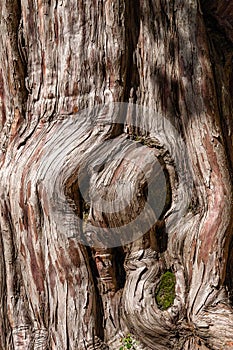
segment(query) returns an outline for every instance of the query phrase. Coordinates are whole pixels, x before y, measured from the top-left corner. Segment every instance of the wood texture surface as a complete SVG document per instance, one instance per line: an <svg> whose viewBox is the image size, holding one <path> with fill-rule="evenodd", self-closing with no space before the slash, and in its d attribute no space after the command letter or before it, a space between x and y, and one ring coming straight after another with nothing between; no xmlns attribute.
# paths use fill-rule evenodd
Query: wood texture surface
<svg viewBox="0 0 233 350"><path fill-rule="evenodd" d="M137 348L146 350L189 349L231 349L233 345L233 321L232 298L233 279L232 228L233 219L232 210L233 127L232 108L233 7L230 1L164 0L2 0L0 4L0 201L0 349L14 350L119 349L122 337L129 333L140 342ZM152 156L159 160L167 180L167 202L162 217L142 237L126 245L110 248L97 246L89 247L80 244L78 233L88 231L88 225L98 225L105 233L108 228L127 224L146 203L145 184L139 168L152 179L154 168L147 165ZM151 115L139 121L125 118L125 128L119 123L109 123L104 113L92 126L89 117L93 107L112 102L134 103L148 108L161 117L160 140L154 137L153 132L156 119ZM104 182L110 197L119 194L120 204L129 198L141 198L127 211L105 214L93 205L96 192L100 191ZM163 274L168 270L174 273L176 279L174 303L166 310L162 310L156 303L155 292ZM98 159L104 161L104 168L89 176L89 203L85 203L76 178L80 168L89 164L99 166ZM110 149L108 140L113 140L111 152L127 150L129 164L114 160L107 162L105 155ZM122 192L114 183L118 179L131 182L132 188ZM154 211L148 211L142 222L154 221ZM179 152L185 144L185 156ZM150 131L144 135L142 129Z"/></svg>

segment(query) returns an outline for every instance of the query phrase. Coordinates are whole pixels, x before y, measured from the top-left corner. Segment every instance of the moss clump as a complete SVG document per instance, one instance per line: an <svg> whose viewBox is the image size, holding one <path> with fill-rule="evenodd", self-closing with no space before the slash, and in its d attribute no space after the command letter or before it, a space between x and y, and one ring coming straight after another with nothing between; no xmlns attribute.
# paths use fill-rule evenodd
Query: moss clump
<svg viewBox="0 0 233 350"><path fill-rule="evenodd" d="M169 308L173 303L175 298L175 288L176 280L175 276L172 272L168 271L162 275L162 276L159 284L157 288L155 293L156 299L156 301L160 309L165 310Z"/></svg>

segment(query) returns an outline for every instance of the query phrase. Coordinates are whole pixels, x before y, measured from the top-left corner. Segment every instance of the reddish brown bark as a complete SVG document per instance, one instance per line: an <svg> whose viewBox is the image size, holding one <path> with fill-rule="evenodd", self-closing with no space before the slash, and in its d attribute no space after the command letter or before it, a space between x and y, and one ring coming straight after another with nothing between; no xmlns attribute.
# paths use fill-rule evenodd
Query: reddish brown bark
<svg viewBox="0 0 233 350"><path fill-rule="evenodd" d="M209 1L163 1L149 0L91 1L3 0L0 5L1 20L0 27L0 141L1 147L0 196L0 246L2 253L0 260L0 349L40 349L116 349L120 347L120 339L129 332L139 340L139 349L232 349L233 319L231 292L233 286L232 269L232 169L233 165L232 70L233 40L232 22L233 8L231 2ZM160 162L167 179L167 201L162 216L142 237L122 247L115 248L86 247L81 244L76 233L82 229L79 218L85 221L85 226L99 224L103 231L126 224L144 207L146 200L144 174L153 179L153 167L148 165L153 154ZM93 126L80 111L86 108L90 112L94 106L111 102L125 102L149 108L153 113L137 122L128 105L128 114L123 121L128 126L128 136L122 125L109 123L104 112ZM120 193L119 179L123 182L129 179L134 189L134 204L124 211L104 214L93 205L95 195L101 188L98 183L105 183L109 197ZM166 310L159 308L155 295L163 273L168 270L176 276L175 297L172 305ZM84 203L77 176L90 160L99 170L90 175L89 191L90 203ZM118 148L127 152L127 162L106 161L106 153L112 147L113 154ZM184 159L188 159L190 167L186 169L188 184L180 180L179 171ZM157 120L153 115L161 115L161 138L157 140L153 132ZM155 214L148 209L143 222L153 222ZM126 190L120 197L119 204L131 195ZM178 152L185 145L185 157ZM98 156L105 162L101 170ZM142 124L148 133L142 132Z"/></svg>

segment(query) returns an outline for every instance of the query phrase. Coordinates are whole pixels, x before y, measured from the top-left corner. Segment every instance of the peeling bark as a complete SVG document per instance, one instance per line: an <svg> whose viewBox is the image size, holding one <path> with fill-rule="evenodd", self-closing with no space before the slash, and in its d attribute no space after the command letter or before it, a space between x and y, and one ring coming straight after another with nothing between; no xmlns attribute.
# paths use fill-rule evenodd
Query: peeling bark
<svg viewBox="0 0 233 350"><path fill-rule="evenodd" d="M0 349L118 349L123 336L130 332L139 342L139 349L231 349L233 343L232 276L232 204L233 132L232 103L232 57L233 53L232 22L233 7L229 1L224 8L221 1L193 1L121 0L117 1L31 0L3 0L0 5L1 20L0 57L0 141L1 147L0 196L0 246L2 253L0 260ZM90 247L81 244L77 232L86 233L91 225L101 227L101 232L129 223L145 205L147 198L145 181L142 172L156 184L162 171L167 181L167 197L162 215L158 218L150 207L144 216L143 223L149 223L150 229L142 236L124 245L119 238L119 247L106 248L97 243ZM123 122L109 123L105 113L98 118L95 125L83 117L82 110L93 111L93 106L110 105L112 101L129 103ZM136 204L121 212L104 213L95 206L95 196L102 188L102 183L106 184L107 193L112 199L118 193L121 204L132 195ZM156 304L156 290L166 270L175 274L175 296L173 304L165 310ZM130 107L134 104L147 108L161 117L161 138L157 139L152 131L158 120L152 115L136 121ZM89 204L84 200L77 174L88 164L96 166L97 171L89 176ZM128 164L125 160L107 162L107 152L117 153L118 148L127 153ZM122 182L130 180L133 189L122 190L118 185L119 178ZM181 144L185 144L188 162L184 162L178 151ZM149 159L157 158L162 169L156 172ZM188 175L181 181L178 170L181 164ZM104 162L103 170L98 162L97 153ZM172 134L173 126L178 134Z"/></svg>

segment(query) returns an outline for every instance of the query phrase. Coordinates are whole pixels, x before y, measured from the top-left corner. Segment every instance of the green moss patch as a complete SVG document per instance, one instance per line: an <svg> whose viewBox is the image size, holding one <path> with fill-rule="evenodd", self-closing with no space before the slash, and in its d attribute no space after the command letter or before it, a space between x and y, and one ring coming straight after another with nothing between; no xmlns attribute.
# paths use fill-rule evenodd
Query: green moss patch
<svg viewBox="0 0 233 350"><path fill-rule="evenodd" d="M161 279L155 293L156 301L160 309L165 310L169 308L173 303L175 298L175 288L176 280L175 276L172 272L168 271L161 276Z"/></svg>

